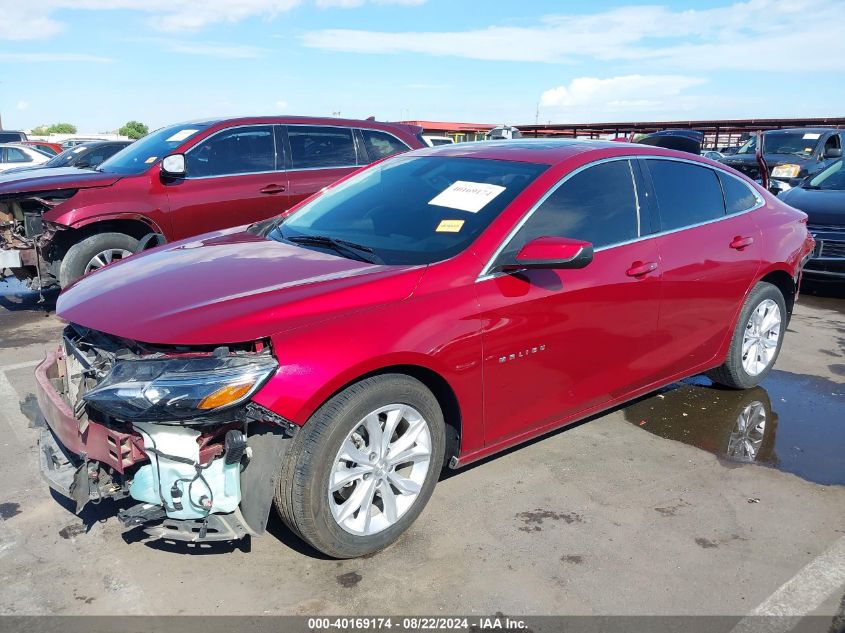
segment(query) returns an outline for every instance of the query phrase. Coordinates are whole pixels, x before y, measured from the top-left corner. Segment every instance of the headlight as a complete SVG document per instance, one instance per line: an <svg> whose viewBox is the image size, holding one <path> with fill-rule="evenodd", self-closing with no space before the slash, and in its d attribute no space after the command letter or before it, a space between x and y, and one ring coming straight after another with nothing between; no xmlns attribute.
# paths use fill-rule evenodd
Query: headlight
<svg viewBox="0 0 845 633"><path fill-rule="evenodd" d="M127 421L173 421L204 416L243 403L256 392L278 367L276 360L269 355L258 357L230 356L209 356L172 359L129 360L116 362L104 380L82 397L94 408L110 416Z"/></svg>
<svg viewBox="0 0 845 633"><path fill-rule="evenodd" d="M792 164L784 164L773 167L771 175L776 178L794 178L798 176L801 169L800 165Z"/></svg>

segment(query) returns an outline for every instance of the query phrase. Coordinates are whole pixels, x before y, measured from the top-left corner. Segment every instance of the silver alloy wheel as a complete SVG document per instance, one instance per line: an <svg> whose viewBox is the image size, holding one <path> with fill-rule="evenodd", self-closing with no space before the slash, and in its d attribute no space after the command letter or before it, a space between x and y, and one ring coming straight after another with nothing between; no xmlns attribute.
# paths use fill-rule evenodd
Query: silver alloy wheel
<svg viewBox="0 0 845 633"><path fill-rule="evenodd" d="M756 460L758 454L764 438L767 420L766 411L762 402L754 401L745 407L738 417L736 423L729 439L727 450L727 457L734 460L752 462Z"/></svg>
<svg viewBox="0 0 845 633"><path fill-rule="evenodd" d="M134 253L126 249L114 248L110 248L102 251L91 258L85 268L84 274L87 274L95 270L99 269L112 263L130 256Z"/></svg>
<svg viewBox="0 0 845 633"><path fill-rule="evenodd" d="M742 347L742 362L744 370L750 376L757 376L770 365L774 357L780 337L782 320L778 304L769 298L759 304L751 314L744 333Z"/></svg>
<svg viewBox="0 0 845 633"><path fill-rule="evenodd" d="M431 434L428 423L418 411L411 406L400 404L388 404L366 415L347 436L336 455L329 477L328 499L333 518L342 529L354 535L367 536L383 531L396 523L411 507L417 499L427 476L432 448Z"/></svg>

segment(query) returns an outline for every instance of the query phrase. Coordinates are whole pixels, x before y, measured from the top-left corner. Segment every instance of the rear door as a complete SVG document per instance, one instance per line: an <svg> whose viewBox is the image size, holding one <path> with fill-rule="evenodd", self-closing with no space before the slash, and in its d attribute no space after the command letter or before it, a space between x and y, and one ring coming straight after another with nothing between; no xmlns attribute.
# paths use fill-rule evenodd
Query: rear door
<svg viewBox="0 0 845 633"><path fill-rule="evenodd" d="M354 139L353 128L340 126L298 125L286 125L285 130L286 143L288 151L287 156L288 191L290 206L296 204L353 171L361 165L365 165L369 162L365 156L360 156L361 152Z"/></svg>
<svg viewBox="0 0 845 633"><path fill-rule="evenodd" d="M699 163L674 159L651 158L641 160L653 188L653 220L662 232L657 239L662 275L662 292L656 346L650 353L664 368L664 379L691 371L712 360L726 337L730 335L734 320L760 265L761 233L750 211L762 204L762 199L742 180Z"/></svg>
<svg viewBox="0 0 845 633"><path fill-rule="evenodd" d="M282 149L277 146L273 124L231 127L217 132L196 144L186 152L186 178L168 182L167 192L170 203L174 239L178 239L202 233L250 223L277 215L288 208L287 179L283 166L284 157Z"/></svg>

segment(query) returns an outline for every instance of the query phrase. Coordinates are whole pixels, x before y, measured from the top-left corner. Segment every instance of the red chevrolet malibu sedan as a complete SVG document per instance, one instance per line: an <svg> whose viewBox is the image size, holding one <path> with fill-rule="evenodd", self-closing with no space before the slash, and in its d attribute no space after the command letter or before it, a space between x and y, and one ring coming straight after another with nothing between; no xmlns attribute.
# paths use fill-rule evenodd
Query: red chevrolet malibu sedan
<svg viewBox="0 0 845 633"><path fill-rule="evenodd" d="M777 359L796 295L801 269L813 247L804 216L744 177L708 159L647 146L600 142L521 140L456 145L413 151L366 167L277 219L173 243L96 272L62 293L57 312L68 322L61 346L37 368L39 403L49 425L41 440L42 471L50 485L82 505L101 497L132 498L118 516L127 526L142 526L153 537L190 541L229 540L263 533L273 503L288 527L320 551L335 557L357 557L386 547L407 529L426 505L444 465L457 468L690 375L706 371L717 383L741 389L759 384Z"/></svg>

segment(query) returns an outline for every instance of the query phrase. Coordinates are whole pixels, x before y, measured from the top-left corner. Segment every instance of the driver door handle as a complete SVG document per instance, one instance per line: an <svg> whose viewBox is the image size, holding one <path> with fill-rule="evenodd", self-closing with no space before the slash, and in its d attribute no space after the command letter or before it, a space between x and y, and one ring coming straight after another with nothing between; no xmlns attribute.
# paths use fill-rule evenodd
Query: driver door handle
<svg viewBox="0 0 845 633"><path fill-rule="evenodd" d="M282 185L274 184L270 184L261 189L259 193L268 194L272 194L281 193L286 191L286 187Z"/></svg>
<svg viewBox="0 0 845 633"><path fill-rule="evenodd" d="M658 264L655 262L643 262L637 261L632 264L630 268L626 272L627 275L633 277L641 277L658 269Z"/></svg>

